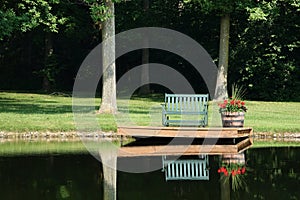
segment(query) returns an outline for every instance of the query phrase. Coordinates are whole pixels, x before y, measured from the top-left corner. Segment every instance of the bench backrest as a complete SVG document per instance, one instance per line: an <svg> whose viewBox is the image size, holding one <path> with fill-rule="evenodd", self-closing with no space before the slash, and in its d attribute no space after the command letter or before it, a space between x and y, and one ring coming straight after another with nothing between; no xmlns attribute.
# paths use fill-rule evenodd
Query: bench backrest
<svg viewBox="0 0 300 200"><path fill-rule="evenodd" d="M207 111L208 98L209 98L208 94L165 94L165 109L168 111L188 111L192 112L203 111Z"/></svg>

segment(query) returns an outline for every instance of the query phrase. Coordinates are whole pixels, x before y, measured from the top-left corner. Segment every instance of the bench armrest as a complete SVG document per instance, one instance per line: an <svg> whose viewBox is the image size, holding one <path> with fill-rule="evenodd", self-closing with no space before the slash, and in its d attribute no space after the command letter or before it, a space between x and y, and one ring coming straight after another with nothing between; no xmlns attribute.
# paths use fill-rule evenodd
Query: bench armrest
<svg viewBox="0 0 300 200"><path fill-rule="evenodd" d="M165 104L161 104L162 108L162 113L165 113L166 111L166 105Z"/></svg>

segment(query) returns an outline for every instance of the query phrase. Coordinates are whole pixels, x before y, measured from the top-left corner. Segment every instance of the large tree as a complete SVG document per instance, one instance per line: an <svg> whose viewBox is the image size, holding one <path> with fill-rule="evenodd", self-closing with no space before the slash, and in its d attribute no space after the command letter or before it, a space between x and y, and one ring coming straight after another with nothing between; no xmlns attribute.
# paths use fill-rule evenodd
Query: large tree
<svg viewBox="0 0 300 200"><path fill-rule="evenodd" d="M103 74L102 81L103 79L102 88L102 99L99 111L99 113L107 113L114 114L117 112L116 93L116 77L115 54L115 38L114 40L115 32L115 28L114 5L114 1L110 0L99 1L97 0L84 0L90 7L90 11L92 19L93 17L94 22L102 32L102 40L103 44L102 48L102 56ZM110 60L113 60L113 63L109 63ZM109 42L103 42L108 40Z"/></svg>
<svg viewBox="0 0 300 200"><path fill-rule="evenodd" d="M216 100L220 100L224 99L228 96L227 85L228 64L229 60L229 45L230 25L230 14L226 13L221 16L220 27L220 37L219 54L218 71L216 87L215 98Z"/></svg>
<svg viewBox="0 0 300 200"><path fill-rule="evenodd" d="M116 93L116 77L115 54L115 43L114 39L115 31L114 4L111 0L105 0L105 5L107 8L106 12L110 16L103 22L102 33L102 41L109 40L109 43L104 43L102 52L103 66L103 76L102 97L102 102L99 111L101 113L109 113L114 114L117 112ZM113 60L113 63L107 63L111 60Z"/></svg>

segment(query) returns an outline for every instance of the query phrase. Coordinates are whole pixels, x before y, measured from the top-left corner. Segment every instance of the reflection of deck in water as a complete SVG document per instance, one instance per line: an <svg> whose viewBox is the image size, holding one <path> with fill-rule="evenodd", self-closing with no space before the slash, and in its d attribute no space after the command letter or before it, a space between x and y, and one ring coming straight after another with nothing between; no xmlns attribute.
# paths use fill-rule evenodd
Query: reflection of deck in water
<svg viewBox="0 0 300 200"><path fill-rule="evenodd" d="M123 137L127 136L135 138L137 140L120 148L118 155L120 157L145 156L174 155L192 155L203 154L214 155L238 153L244 151L252 145L252 128L203 128L181 127L118 127L118 135Z"/></svg>

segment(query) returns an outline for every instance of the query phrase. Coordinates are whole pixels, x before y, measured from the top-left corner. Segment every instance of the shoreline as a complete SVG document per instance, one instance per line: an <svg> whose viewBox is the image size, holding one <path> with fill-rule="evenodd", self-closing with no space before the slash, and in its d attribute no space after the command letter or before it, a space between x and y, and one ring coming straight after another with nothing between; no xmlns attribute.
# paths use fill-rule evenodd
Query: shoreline
<svg viewBox="0 0 300 200"><path fill-rule="evenodd" d="M50 139L59 139L63 140L67 139L72 140L72 139L77 140L83 140L88 139L86 140L109 139L107 138L113 139L113 138L117 139L118 137L115 132L109 131L111 132L105 132L101 131L88 133L80 133L76 131L62 132L49 132L51 131L43 132L37 132L39 131L31 132L10 132L0 131L0 140L7 139L34 140L41 139L45 140ZM287 133L289 132L281 133L259 132L254 132L253 135L253 139L264 139L293 140L300 141L300 133Z"/></svg>
<svg viewBox="0 0 300 200"><path fill-rule="evenodd" d="M277 139L275 138L280 139L280 138L283 139L299 139L300 141L300 133L291 133L287 132L281 133L275 133L265 132L261 132L255 133L254 131L253 136L254 138L267 139Z"/></svg>
<svg viewBox="0 0 300 200"><path fill-rule="evenodd" d="M40 132L36 131L34 132L10 132L0 131L0 139L50 139L88 139L107 138L115 138L117 137L115 133L113 132L101 132L81 133L75 131L63 132L52 132L48 131L46 132Z"/></svg>

